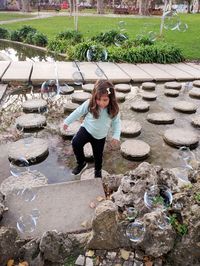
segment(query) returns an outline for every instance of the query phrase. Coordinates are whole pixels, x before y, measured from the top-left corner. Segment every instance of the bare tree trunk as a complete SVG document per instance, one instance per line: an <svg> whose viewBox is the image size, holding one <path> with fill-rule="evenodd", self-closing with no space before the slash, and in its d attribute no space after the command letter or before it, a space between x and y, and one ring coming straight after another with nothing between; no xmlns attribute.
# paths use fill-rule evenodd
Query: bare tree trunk
<svg viewBox="0 0 200 266"><path fill-rule="evenodd" d="M200 11L200 0L198 0L198 4L197 13L199 13Z"/></svg>
<svg viewBox="0 0 200 266"><path fill-rule="evenodd" d="M104 14L104 1L102 0L97 0L97 13L100 14Z"/></svg>
<svg viewBox="0 0 200 266"><path fill-rule="evenodd" d="M142 15L146 15L144 16L149 15L148 6L149 8L149 1L147 0L140 0L139 5L139 14Z"/></svg>
<svg viewBox="0 0 200 266"><path fill-rule="evenodd" d="M31 11L30 6L30 1L28 0L22 0L22 11L25 12L30 12Z"/></svg>

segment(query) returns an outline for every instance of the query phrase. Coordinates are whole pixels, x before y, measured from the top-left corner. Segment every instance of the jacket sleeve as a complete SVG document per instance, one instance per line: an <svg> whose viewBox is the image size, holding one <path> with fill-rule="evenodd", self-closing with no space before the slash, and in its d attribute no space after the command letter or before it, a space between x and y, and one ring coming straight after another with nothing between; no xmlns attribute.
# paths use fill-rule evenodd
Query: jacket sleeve
<svg viewBox="0 0 200 266"><path fill-rule="evenodd" d="M118 113L112 120L111 127L112 125L112 138L119 140L120 140L121 128L121 123L120 114Z"/></svg>
<svg viewBox="0 0 200 266"><path fill-rule="evenodd" d="M88 113L89 100L86 101L82 104L75 110L64 120L64 124L69 125L80 118L82 116Z"/></svg>

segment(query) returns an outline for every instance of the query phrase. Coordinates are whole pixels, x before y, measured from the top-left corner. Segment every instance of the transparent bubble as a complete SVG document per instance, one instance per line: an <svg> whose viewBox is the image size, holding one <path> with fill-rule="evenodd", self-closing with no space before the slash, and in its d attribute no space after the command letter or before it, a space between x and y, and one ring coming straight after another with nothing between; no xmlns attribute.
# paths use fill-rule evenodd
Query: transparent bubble
<svg viewBox="0 0 200 266"><path fill-rule="evenodd" d="M127 37L123 34L117 34L114 39L114 44L119 47L127 40Z"/></svg>
<svg viewBox="0 0 200 266"><path fill-rule="evenodd" d="M105 76L104 75L104 73L102 69L98 68L95 70L95 74L99 77Z"/></svg>
<svg viewBox="0 0 200 266"><path fill-rule="evenodd" d="M125 31L126 26L126 22L124 21L119 21L118 26L119 30L121 31Z"/></svg>
<svg viewBox="0 0 200 266"><path fill-rule="evenodd" d="M37 220L38 219L40 215L40 211L37 209L33 209L31 212L31 216L35 219Z"/></svg>
<svg viewBox="0 0 200 266"><path fill-rule="evenodd" d="M155 32L151 31L149 31L148 35L150 40L153 42L156 41L157 37L157 34Z"/></svg>
<svg viewBox="0 0 200 266"><path fill-rule="evenodd" d="M19 158L18 160L14 161L14 160L10 162L10 171L11 175L15 177L19 177L22 173L29 171L29 162L24 158Z"/></svg>
<svg viewBox="0 0 200 266"><path fill-rule="evenodd" d="M25 233L31 233L35 230L36 226L36 219L35 219L30 215L26 215L19 217L19 219L17 221L17 228L19 231L20 232L24 234Z"/></svg>
<svg viewBox="0 0 200 266"><path fill-rule="evenodd" d="M189 164L187 163L189 162L193 159L195 159L195 157L193 153L194 152L191 152L190 148L186 146L181 146L178 151L179 158L184 161L185 161L185 164Z"/></svg>
<svg viewBox="0 0 200 266"><path fill-rule="evenodd" d="M91 62L94 61L106 61L107 59L107 55L108 57L107 51L104 49L102 49L94 45L95 46L92 46L88 49L86 54L87 60Z"/></svg>
<svg viewBox="0 0 200 266"><path fill-rule="evenodd" d="M168 207L172 202L173 199L171 191L166 186L160 185L155 185L148 188L144 195L144 202L147 207L151 209L164 209Z"/></svg>
<svg viewBox="0 0 200 266"><path fill-rule="evenodd" d="M136 242L141 242L143 240L145 231L145 228L143 223L139 221L135 221L135 222L129 224L126 229L126 233L127 237L131 240L129 241Z"/></svg>
<svg viewBox="0 0 200 266"><path fill-rule="evenodd" d="M24 188L21 192L21 196L24 201L29 202L33 201L36 197L35 191L34 193L33 190L29 188Z"/></svg>
<svg viewBox="0 0 200 266"><path fill-rule="evenodd" d="M73 73L72 76L73 80L75 85L82 85L83 83L83 74L79 71L77 71Z"/></svg>
<svg viewBox="0 0 200 266"><path fill-rule="evenodd" d="M184 167L179 167L175 169L177 170L176 171L175 176L181 180L181 181L185 182L189 182L188 175L188 168Z"/></svg>
<svg viewBox="0 0 200 266"><path fill-rule="evenodd" d="M134 207L126 207L126 215L128 220L131 221L135 220L136 216L137 218L138 212Z"/></svg>
<svg viewBox="0 0 200 266"><path fill-rule="evenodd" d="M177 26L178 31L183 32L187 31L188 27L189 26L185 23L179 22L178 27Z"/></svg>
<svg viewBox="0 0 200 266"><path fill-rule="evenodd" d="M176 12L172 11L167 11L166 14L165 12L163 16L164 20L164 28L167 30L173 30L171 31L178 29L178 26L180 22L180 19Z"/></svg>
<svg viewBox="0 0 200 266"><path fill-rule="evenodd" d="M164 230L169 224L169 217L166 216L166 214L161 215L163 214L161 214L158 218L157 216L156 223L156 224L158 227L159 228L162 230Z"/></svg>

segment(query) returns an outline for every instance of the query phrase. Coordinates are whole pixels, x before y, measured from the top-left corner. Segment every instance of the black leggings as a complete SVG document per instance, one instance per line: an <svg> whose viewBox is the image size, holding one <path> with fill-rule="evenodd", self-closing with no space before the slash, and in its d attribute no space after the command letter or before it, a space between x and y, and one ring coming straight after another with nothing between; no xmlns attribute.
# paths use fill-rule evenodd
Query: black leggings
<svg viewBox="0 0 200 266"><path fill-rule="evenodd" d="M99 171L102 167L102 163L103 151L105 143L105 138L100 139L96 139L89 133L87 131L84 127L80 127L80 128L76 135L73 137L72 142L73 149L77 162L77 164L83 164L85 161L85 157L83 149L84 145L89 142L89 144L90 142L92 147L95 165L95 170Z"/></svg>

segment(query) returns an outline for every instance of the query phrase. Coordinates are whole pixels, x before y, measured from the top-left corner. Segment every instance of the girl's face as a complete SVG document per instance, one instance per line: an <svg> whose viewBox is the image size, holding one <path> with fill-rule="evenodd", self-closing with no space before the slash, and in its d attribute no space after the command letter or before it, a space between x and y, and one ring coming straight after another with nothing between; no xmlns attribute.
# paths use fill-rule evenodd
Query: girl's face
<svg viewBox="0 0 200 266"><path fill-rule="evenodd" d="M101 99L97 99L96 102L99 107L103 109L107 107L109 103L110 100L107 94L103 95L99 98Z"/></svg>

